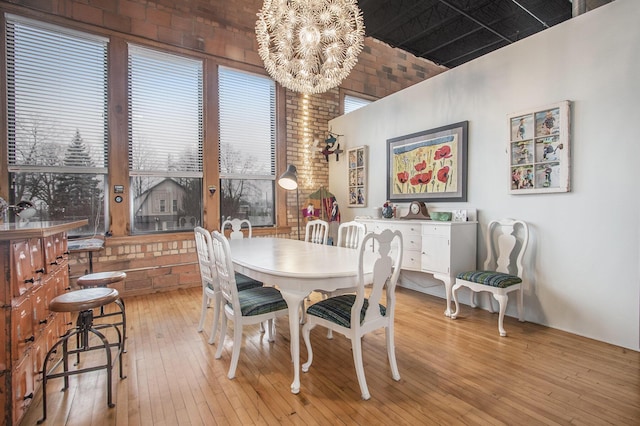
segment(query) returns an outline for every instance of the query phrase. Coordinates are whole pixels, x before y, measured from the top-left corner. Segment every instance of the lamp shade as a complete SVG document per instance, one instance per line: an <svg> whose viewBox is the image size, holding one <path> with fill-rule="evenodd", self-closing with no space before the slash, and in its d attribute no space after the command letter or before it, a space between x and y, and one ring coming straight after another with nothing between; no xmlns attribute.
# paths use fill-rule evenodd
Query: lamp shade
<svg viewBox="0 0 640 426"><path fill-rule="evenodd" d="M298 185L297 176L297 168L293 165L288 165L287 170L279 177L278 181L278 185L286 190L292 190L297 189Z"/></svg>

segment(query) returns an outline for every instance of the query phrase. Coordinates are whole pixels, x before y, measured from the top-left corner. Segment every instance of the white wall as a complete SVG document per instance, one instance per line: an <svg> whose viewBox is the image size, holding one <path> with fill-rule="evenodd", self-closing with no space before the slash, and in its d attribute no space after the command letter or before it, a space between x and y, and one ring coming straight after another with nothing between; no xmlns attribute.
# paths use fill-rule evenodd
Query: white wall
<svg viewBox="0 0 640 426"><path fill-rule="evenodd" d="M505 217L521 218L531 225L534 243L528 259L532 266L529 277L531 284L525 294L526 320L636 350L640 350L640 213L640 24L640 1L618 0L397 93L332 121L330 125L334 132L345 136L339 139L343 147L369 145L368 208L347 208L347 169L345 157L330 163L330 190L338 197L343 221L371 213L373 207L381 206L386 197L386 139L467 120L469 124L468 203L429 203L429 207L454 208L466 207L478 209L480 239L489 220ZM571 157L571 193L510 195L507 149L509 131L506 115L562 101L572 100ZM478 242L478 262L483 262L485 254L483 245ZM428 289L432 294L443 295L443 285ZM511 301L507 314L515 317L515 304Z"/></svg>

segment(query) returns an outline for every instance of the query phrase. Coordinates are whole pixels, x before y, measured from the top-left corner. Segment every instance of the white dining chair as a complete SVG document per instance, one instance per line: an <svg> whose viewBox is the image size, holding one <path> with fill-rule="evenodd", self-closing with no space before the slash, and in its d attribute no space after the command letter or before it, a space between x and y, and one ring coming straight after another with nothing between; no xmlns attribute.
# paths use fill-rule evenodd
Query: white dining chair
<svg viewBox="0 0 640 426"><path fill-rule="evenodd" d="M366 233L366 228L364 224L354 221L350 221L339 224L338 233L336 246L357 249L359 248L363 238ZM330 292L319 290L319 291L324 299L341 294L356 292L356 288L346 288L344 289L340 289ZM332 340L333 336L332 330L329 328L327 332L327 338Z"/></svg>
<svg viewBox="0 0 640 426"><path fill-rule="evenodd" d="M492 294L499 304L498 327L500 336L507 336L503 324L509 292L517 292L517 304L518 318L520 322L524 322L523 279L523 259L529 240L529 232L527 223L520 220L504 219L491 221L487 227L486 241L487 245L487 257L484 264L484 270L477 270L458 273L452 290L452 294L455 305L455 312L451 315L451 319L456 319L459 313L458 291L461 287L465 287L472 291L472 300L471 305L476 306L473 299L476 293L485 292ZM489 311L493 313L493 303L490 297L488 301Z"/></svg>
<svg viewBox="0 0 640 426"><path fill-rule="evenodd" d="M351 340L353 358L362 398L368 400L370 396L364 371L361 340L364 335L380 328L385 328L387 353L393 380L400 380L395 353L394 333L395 289L400 271L402 256L402 236L400 232L387 229L378 234L370 233L365 236L359 249L358 273L356 293L334 296L311 305L307 310L307 319L302 329L302 333L308 353L308 361L302 365L302 372L308 372L313 360L313 353L310 338L310 332L317 325L324 326L342 334ZM364 255L370 252L372 246L377 257L374 265L372 286L368 299L365 294L365 282L363 268ZM392 241L398 249L393 252L393 257L390 256ZM386 305L382 304L384 298Z"/></svg>
<svg viewBox="0 0 640 426"><path fill-rule="evenodd" d="M252 236L252 227L251 223L248 219L244 219L232 218L233 219L228 219L222 222L221 231L224 235L226 227L230 227L231 229L229 236L230 239L240 239L245 237L242 228L247 229L248 236L246 237L251 238Z"/></svg>
<svg viewBox="0 0 640 426"><path fill-rule="evenodd" d="M208 343L214 344L221 313L222 298L220 294L219 286L213 258L213 249L211 237L211 233L202 227L195 227L194 231L198 261L198 265L200 273L202 286L202 306L200 318L197 329L198 333L203 331L206 315L206 311L213 300L213 315L214 319ZM263 283L240 274L237 274L241 276L235 281L239 291L263 286Z"/></svg>
<svg viewBox="0 0 640 426"><path fill-rule="evenodd" d="M214 260L221 294L225 301L223 311L226 318L222 323L219 341L215 356L216 360L221 358L228 321L233 321L233 345L231 361L228 373L228 379L234 379L242 343L243 326L267 322L267 335L270 342L274 341L275 328L274 319L288 314L287 302L282 298L279 290L273 287L256 287L242 291L238 291L235 280L229 242L221 233L214 231L212 237Z"/></svg>
<svg viewBox="0 0 640 426"><path fill-rule="evenodd" d="M327 244L328 240L329 228L329 223L323 220L317 219L308 222L305 229L305 241L314 243L319 244Z"/></svg>
<svg viewBox="0 0 640 426"><path fill-rule="evenodd" d="M221 297L217 280L213 258L213 249L210 232L201 227L195 227L194 230L198 263L202 285L202 305L200 319L197 329L198 333L203 331L207 308L213 300L214 318L209 340L210 344L214 343L219 321L221 305Z"/></svg>
<svg viewBox="0 0 640 426"><path fill-rule="evenodd" d="M359 248L361 242L366 232L366 228L364 224L354 221L348 221L340 224L338 228L337 244L336 245L340 247L344 247L356 249Z"/></svg>

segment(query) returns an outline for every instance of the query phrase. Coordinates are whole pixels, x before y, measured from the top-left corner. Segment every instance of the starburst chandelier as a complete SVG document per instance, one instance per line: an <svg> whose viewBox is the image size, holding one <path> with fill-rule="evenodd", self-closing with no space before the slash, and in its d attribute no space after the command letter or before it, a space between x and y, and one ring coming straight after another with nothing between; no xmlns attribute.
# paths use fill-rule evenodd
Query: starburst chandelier
<svg viewBox="0 0 640 426"><path fill-rule="evenodd" d="M259 48L258 53L264 62L266 70L275 80L288 89L305 94L323 93L332 88L338 86L356 64L358 54L362 51L364 39L364 25L362 15L355 0L265 0L262 8L257 15L256 32Z"/></svg>

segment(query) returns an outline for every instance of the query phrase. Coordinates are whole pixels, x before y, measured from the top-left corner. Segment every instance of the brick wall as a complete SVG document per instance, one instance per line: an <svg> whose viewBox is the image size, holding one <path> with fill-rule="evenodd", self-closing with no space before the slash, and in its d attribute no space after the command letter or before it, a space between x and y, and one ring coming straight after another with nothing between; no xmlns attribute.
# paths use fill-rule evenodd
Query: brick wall
<svg viewBox="0 0 640 426"><path fill-rule="evenodd" d="M160 0L156 1L134 0L16 0L0 2L0 6L6 11L63 24L72 21L82 29L132 36L150 41L156 45L168 45L201 52L216 57L262 67L262 62L258 55L254 30L256 14L262 5L262 0ZM107 240L105 250L94 255L94 271L127 270L126 294L140 293L200 285L192 235L177 235L161 236L156 242L140 243L148 237ZM286 162L297 166L300 176L300 199L302 204L309 194L328 184L328 163L319 151L328 134L328 121L339 115L340 95L337 88L323 94L308 96L289 91L286 95ZM370 38L366 38L364 48L354 69L340 87L377 98L386 96L442 72L446 69ZM79 275L86 269L87 253L72 256L70 260L72 276ZM296 224L295 193L287 195L288 223ZM335 156L331 156L329 161L335 161ZM295 225L292 236L296 237Z"/></svg>

